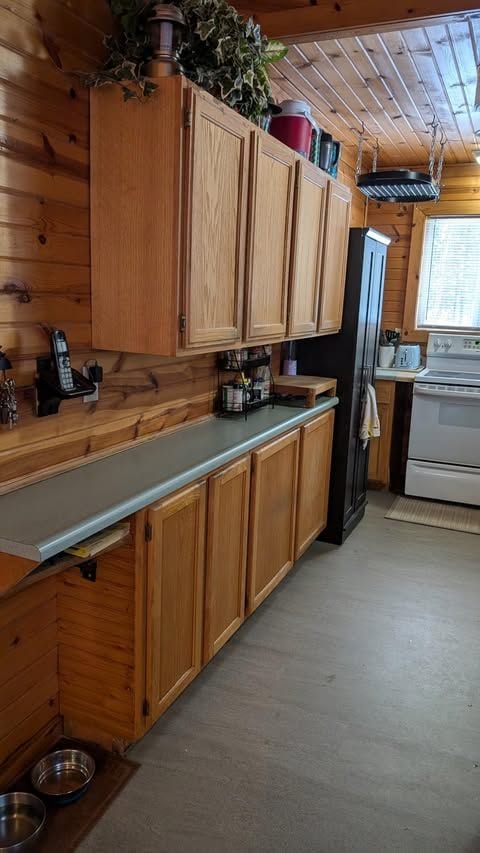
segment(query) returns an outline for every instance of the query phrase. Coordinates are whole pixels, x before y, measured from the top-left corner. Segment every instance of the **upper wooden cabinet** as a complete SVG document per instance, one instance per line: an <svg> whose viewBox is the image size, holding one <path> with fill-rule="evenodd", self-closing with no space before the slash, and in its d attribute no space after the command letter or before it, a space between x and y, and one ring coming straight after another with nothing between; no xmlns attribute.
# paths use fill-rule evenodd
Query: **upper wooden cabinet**
<svg viewBox="0 0 480 853"><path fill-rule="evenodd" d="M348 188L338 182L329 180L328 184L326 218L324 237L323 258L321 281L320 307L318 325L318 332L331 333L340 330L342 324L343 306L351 208L351 193Z"/></svg>
<svg viewBox="0 0 480 853"><path fill-rule="evenodd" d="M295 202L293 231L288 320L288 337L305 337L316 333L318 321L321 264L322 260L327 182L326 174L303 159L297 160L296 169Z"/></svg>
<svg viewBox="0 0 480 853"><path fill-rule="evenodd" d="M187 154L187 171L185 209L186 226L184 292L185 318L185 346L189 348L216 344L239 343L242 338L247 211L250 153L250 141L253 131L232 112L190 90L191 125L186 132Z"/></svg>
<svg viewBox="0 0 480 853"><path fill-rule="evenodd" d="M132 100L126 104L112 86L91 93L92 339L95 347L172 356L187 351L219 350L240 344L243 336L243 303L245 287L247 223L251 152L251 140L255 135L255 126L180 76L157 80L158 88L147 103Z"/></svg>
<svg viewBox="0 0 480 853"><path fill-rule="evenodd" d="M94 348L162 355L221 350L253 343L265 343L340 329L350 197L347 189L328 178L328 198L325 210L326 174L181 76L157 79L158 88L147 102L123 100L116 86L91 91L91 192L92 340Z"/></svg>
<svg viewBox="0 0 480 853"><path fill-rule="evenodd" d="M286 333L288 285L295 165L296 156L293 151L266 134L259 132L256 138L256 147L253 168L253 186L249 227L249 272L247 286L246 341L283 339Z"/></svg>

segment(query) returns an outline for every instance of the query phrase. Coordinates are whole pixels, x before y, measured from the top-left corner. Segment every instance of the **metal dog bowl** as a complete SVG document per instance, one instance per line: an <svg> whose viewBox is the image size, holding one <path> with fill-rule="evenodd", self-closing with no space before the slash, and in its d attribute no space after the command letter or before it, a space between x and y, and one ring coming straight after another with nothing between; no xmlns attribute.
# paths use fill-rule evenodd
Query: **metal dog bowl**
<svg viewBox="0 0 480 853"><path fill-rule="evenodd" d="M46 810L42 801L32 793L14 792L0 796L0 851L14 853L28 849L35 842L43 827L46 816Z"/></svg>
<svg viewBox="0 0 480 853"><path fill-rule="evenodd" d="M86 752L76 749L63 749L51 753L42 758L34 767L31 774L32 785L42 796L48 798L56 804L65 804L75 801L85 793L89 786L95 771L95 763L93 758Z"/></svg>

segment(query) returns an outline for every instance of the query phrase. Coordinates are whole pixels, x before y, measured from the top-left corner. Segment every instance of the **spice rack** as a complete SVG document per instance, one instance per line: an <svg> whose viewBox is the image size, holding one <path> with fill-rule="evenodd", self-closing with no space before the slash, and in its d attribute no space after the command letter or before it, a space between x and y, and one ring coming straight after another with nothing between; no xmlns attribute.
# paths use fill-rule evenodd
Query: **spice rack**
<svg viewBox="0 0 480 853"><path fill-rule="evenodd" d="M231 350L220 354L217 364L218 370L218 396L217 413L219 417L227 417L243 416L247 419L249 412L269 405L274 406L275 393L273 376L271 368L271 347L262 346L249 350ZM224 373L236 373L235 380L224 381Z"/></svg>

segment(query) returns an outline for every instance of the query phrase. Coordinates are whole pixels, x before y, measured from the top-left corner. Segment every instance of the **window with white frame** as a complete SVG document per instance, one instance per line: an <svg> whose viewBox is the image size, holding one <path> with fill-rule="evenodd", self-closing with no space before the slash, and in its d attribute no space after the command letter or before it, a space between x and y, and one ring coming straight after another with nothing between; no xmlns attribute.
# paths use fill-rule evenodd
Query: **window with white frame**
<svg viewBox="0 0 480 853"><path fill-rule="evenodd" d="M416 328L429 330L442 329L448 331L480 331L480 216L447 216L439 217L431 216L426 219L420 273L417 308Z"/></svg>

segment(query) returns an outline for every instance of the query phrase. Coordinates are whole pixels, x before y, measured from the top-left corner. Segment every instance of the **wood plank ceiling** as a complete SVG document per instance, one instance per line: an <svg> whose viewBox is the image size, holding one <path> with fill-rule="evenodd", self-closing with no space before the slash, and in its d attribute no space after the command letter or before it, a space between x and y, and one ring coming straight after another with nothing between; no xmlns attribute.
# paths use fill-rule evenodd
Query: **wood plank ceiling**
<svg viewBox="0 0 480 853"><path fill-rule="evenodd" d="M295 98L306 99L312 104L318 124L343 143L347 160L354 163L359 133L363 122L369 142L366 151L378 140L380 145L379 166L428 164L430 143L430 125L435 115L448 140L445 159L447 163L472 162L472 148L476 143L474 131L480 128L480 113L473 110L480 39L480 19L474 15L445 25L437 25L291 45L287 57L270 70L275 99Z"/></svg>

